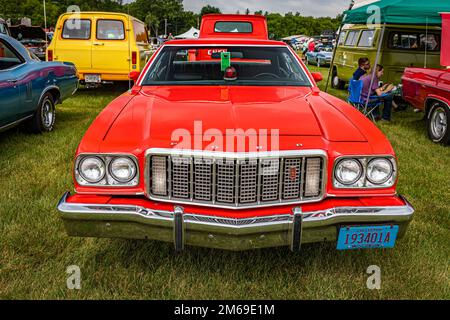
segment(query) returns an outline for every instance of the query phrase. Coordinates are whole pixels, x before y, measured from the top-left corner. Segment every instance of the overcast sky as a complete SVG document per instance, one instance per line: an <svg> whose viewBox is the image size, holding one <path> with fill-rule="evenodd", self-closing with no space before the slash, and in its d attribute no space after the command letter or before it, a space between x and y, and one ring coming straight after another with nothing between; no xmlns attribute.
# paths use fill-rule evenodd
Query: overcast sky
<svg viewBox="0 0 450 320"><path fill-rule="evenodd" d="M304 16L316 16L314 17L329 16L334 17L348 8L351 0L280 0L198 0L184 0L183 3L185 10L199 13L203 6L209 5L220 8L223 13L235 13L239 10L243 14L248 7L251 13L259 10L271 12L277 12L283 14L290 11L294 13L298 11Z"/></svg>

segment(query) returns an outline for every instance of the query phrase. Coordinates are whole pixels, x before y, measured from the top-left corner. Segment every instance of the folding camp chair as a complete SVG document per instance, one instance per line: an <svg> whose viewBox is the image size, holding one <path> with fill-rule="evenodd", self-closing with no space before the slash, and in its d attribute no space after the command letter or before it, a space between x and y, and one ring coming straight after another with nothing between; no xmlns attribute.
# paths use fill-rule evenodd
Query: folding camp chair
<svg viewBox="0 0 450 320"><path fill-rule="evenodd" d="M349 90L348 103L352 105L369 118L373 121L375 121L375 117L374 112L377 108L379 108L383 101L380 101L378 96L370 96L368 104L366 108L366 102L362 100L363 80L350 80L349 86Z"/></svg>

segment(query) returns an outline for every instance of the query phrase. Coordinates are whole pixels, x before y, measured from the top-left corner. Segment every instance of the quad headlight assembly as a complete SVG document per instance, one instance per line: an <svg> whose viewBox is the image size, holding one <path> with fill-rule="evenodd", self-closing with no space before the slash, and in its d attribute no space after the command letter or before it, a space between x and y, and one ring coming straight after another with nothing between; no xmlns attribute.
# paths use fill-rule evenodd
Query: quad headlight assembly
<svg viewBox="0 0 450 320"><path fill-rule="evenodd" d="M333 176L333 187L343 189L350 188L387 188L392 186L395 184L397 176L397 166L395 158L391 156L348 156L340 157L335 161Z"/></svg>
<svg viewBox="0 0 450 320"><path fill-rule="evenodd" d="M125 187L138 185L139 181L139 169L137 160L133 155L117 154L80 154L75 161L75 177L78 183L83 186Z"/></svg>

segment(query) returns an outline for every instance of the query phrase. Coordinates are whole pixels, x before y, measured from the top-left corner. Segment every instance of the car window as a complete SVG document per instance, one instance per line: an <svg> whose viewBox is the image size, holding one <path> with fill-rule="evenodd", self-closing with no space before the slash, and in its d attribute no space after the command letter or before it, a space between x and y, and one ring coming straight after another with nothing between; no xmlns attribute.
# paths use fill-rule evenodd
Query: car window
<svg viewBox="0 0 450 320"><path fill-rule="evenodd" d="M388 47L393 49L404 50L423 51L426 49L429 51L440 51L439 36L435 34L415 33L411 32L392 32L389 37Z"/></svg>
<svg viewBox="0 0 450 320"><path fill-rule="evenodd" d="M77 39L84 40L90 38L91 30L91 21L88 19L67 19L64 23L62 35L62 39Z"/></svg>
<svg viewBox="0 0 450 320"><path fill-rule="evenodd" d="M374 40L375 30L365 30L363 31L362 31L360 39L358 43L358 47L372 47L374 42Z"/></svg>
<svg viewBox="0 0 450 320"><path fill-rule="evenodd" d="M5 41L0 40L0 70L5 70L10 69L23 63L25 63L24 62L23 58L8 45L4 42Z"/></svg>
<svg viewBox="0 0 450 320"><path fill-rule="evenodd" d="M137 21L133 20L133 26L135 37L136 42L141 42L148 43L148 37L147 30L145 27L145 25Z"/></svg>
<svg viewBox="0 0 450 320"><path fill-rule="evenodd" d="M142 85L255 85L278 86L310 86L311 84L305 72L287 47L240 47L235 46L205 47L193 47L165 46L155 59L143 81ZM227 61L221 59L221 52L227 52L231 55L230 64L236 71L232 80L225 77L225 69L220 66Z"/></svg>
<svg viewBox="0 0 450 320"><path fill-rule="evenodd" d="M0 33L3 34L8 34L6 27L6 25L2 23L0 23Z"/></svg>
<svg viewBox="0 0 450 320"><path fill-rule="evenodd" d="M345 44L347 46L355 46L358 40L358 38L360 31L358 30L352 30L354 31L349 31L348 35L346 39Z"/></svg>
<svg viewBox="0 0 450 320"><path fill-rule="evenodd" d="M338 44L339 45L345 44L344 43L345 37L347 33L347 31L342 31L339 37Z"/></svg>
<svg viewBox="0 0 450 320"><path fill-rule="evenodd" d="M228 33L252 33L253 30L252 23L248 22L237 22L225 21L223 22L217 22L216 21L214 30L215 32Z"/></svg>
<svg viewBox="0 0 450 320"><path fill-rule="evenodd" d="M125 30L123 21L119 20L105 20L97 20L97 27L96 38L99 40L121 40L125 39Z"/></svg>

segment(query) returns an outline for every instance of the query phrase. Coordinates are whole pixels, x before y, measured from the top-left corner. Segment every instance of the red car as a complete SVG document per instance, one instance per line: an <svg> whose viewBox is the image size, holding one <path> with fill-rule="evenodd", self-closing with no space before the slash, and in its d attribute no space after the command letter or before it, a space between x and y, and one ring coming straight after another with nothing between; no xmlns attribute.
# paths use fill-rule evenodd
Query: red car
<svg viewBox="0 0 450 320"><path fill-rule="evenodd" d="M133 88L110 103L95 120L80 143L75 159L74 174L76 194L65 193L58 206L68 234L73 236L151 239L173 242L177 251L188 245L235 250L282 246L298 251L303 243L330 241L337 242L337 249L376 248L393 247L397 238L403 236L413 215L413 208L396 190L398 170L396 157L389 142L376 126L358 111L343 101L320 91L315 83L321 79L321 74L311 74L292 49L282 42L268 40L265 17L246 15L207 15L203 19L199 38L194 40L176 40L167 42L154 54L141 74L134 73L130 75L135 81Z"/></svg>
<svg viewBox="0 0 450 320"><path fill-rule="evenodd" d="M450 21L450 13L442 13L443 21L442 41L441 50L441 65L446 66L446 70L419 68L406 68L402 78L403 88L403 98L419 109L425 112L429 138L434 142L445 144L450 144L450 131L448 127L450 123Z"/></svg>

